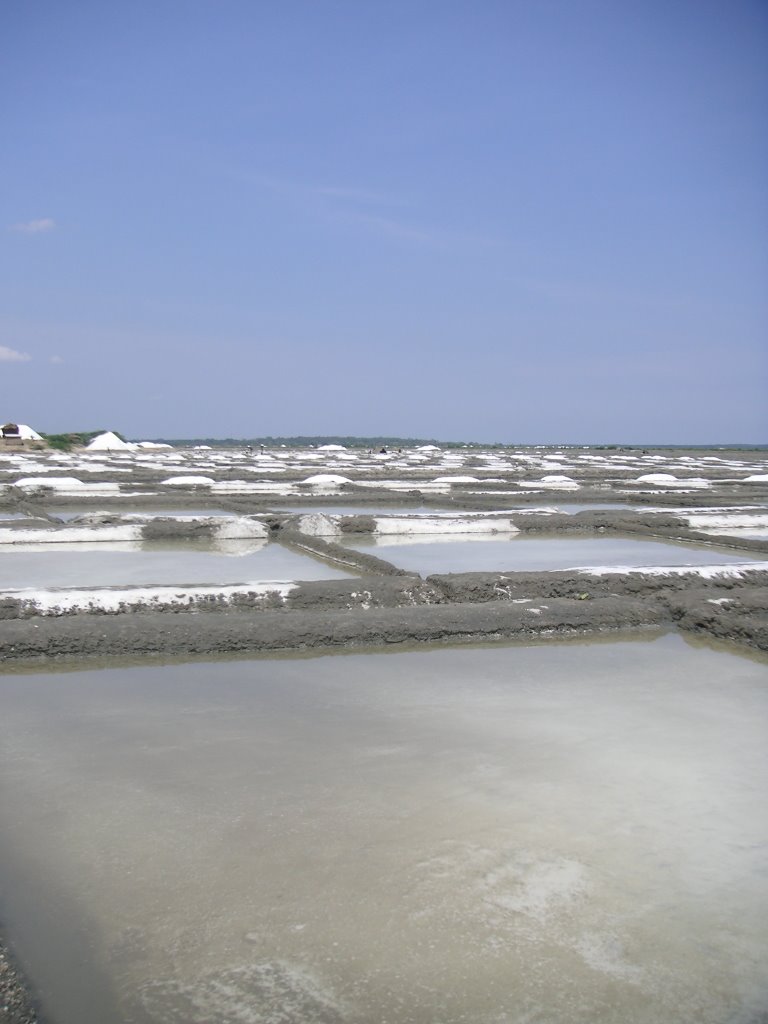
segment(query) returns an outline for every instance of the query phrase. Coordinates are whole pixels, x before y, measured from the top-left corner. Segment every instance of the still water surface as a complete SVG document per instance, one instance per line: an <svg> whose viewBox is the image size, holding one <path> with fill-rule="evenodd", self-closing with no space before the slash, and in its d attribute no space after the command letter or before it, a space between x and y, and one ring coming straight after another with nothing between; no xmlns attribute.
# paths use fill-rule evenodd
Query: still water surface
<svg viewBox="0 0 768 1024"><path fill-rule="evenodd" d="M65 587L111 587L137 585L230 584L263 580L313 580L342 578L351 575L313 558L292 551L276 543L250 540L246 541L182 542L137 542L18 545L6 545L0 553L0 588Z"/></svg>
<svg viewBox="0 0 768 1024"><path fill-rule="evenodd" d="M756 560L758 556L711 546L698 546L609 535L597 538L556 535L534 537L512 534L501 537L497 535L469 537L446 534L426 537L415 535L343 538L339 542L347 547L372 553L403 569L422 574L482 571L549 571L588 566L658 566L730 564Z"/></svg>
<svg viewBox="0 0 768 1024"><path fill-rule="evenodd" d="M636 1024L756 1024L768 1010L768 805L768 666L668 636L651 642L489 648L194 664L0 676L0 913L53 1024Z"/></svg>

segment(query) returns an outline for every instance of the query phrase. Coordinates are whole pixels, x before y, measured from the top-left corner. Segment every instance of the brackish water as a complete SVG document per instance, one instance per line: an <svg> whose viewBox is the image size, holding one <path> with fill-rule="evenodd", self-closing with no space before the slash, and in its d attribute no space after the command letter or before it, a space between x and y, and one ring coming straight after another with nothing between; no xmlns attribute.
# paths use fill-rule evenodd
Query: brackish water
<svg viewBox="0 0 768 1024"><path fill-rule="evenodd" d="M230 584L263 580L314 580L343 578L349 574L310 557L299 554L275 543L250 541L191 542L137 542L18 545L5 545L0 553L0 588L129 586L134 585Z"/></svg>
<svg viewBox="0 0 768 1024"><path fill-rule="evenodd" d="M330 515L370 515L375 516L398 515L419 515L438 514L448 510L460 515L464 510L434 506L430 507L426 506L366 505L340 504L338 505L314 505L286 507L276 510L284 514L303 514L324 513Z"/></svg>
<svg viewBox="0 0 768 1024"><path fill-rule="evenodd" d="M192 664L0 676L0 916L53 1024L688 1024L758 1024L768 1011L768 806L768 666L669 636L653 641L506 647Z"/></svg>
<svg viewBox="0 0 768 1024"><path fill-rule="evenodd" d="M756 560L756 556L712 546L698 546L668 542L610 536L596 538L556 535L532 537L524 535L459 536L452 534L425 537L413 535L344 538L340 541L344 546L376 555L400 568L426 576L435 573L486 571L546 571L588 566L659 566L730 564Z"/></svg>

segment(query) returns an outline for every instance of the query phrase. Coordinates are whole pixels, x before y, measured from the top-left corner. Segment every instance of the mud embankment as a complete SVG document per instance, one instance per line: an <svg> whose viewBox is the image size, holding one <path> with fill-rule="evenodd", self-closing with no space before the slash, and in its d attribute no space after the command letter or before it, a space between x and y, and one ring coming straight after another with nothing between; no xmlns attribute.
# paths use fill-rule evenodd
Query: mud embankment
<svg viewBox="0 0 768 1024"><path fill-rule="evenodd" d="M566 573L472 573L421 578L410 576L368 576L344 580L299 582L271 601L179 609L175 607L150 611L138 606L132 612L31 615L7 617L2 623L4 657L9 661L46 658L121 658L145 655L168 657L324 649L447 641L526 640L539 637L589 635L657 627L677 627L693 633L732 640L768 652L768 572L757 571L706 578L691 571L662 576L637 572L604 576Z"/></svg>
<svg viewBox="0 0 768 1024"><path fill-rule="evenodd" d="M257 615L234 608L225 615L202 612L167 616L149 613L121 616L99 616L83 615L61 618L16 619L3 623L8 658L24 661L48 658L104 658L106 650L113 659L147 656L171 657L341 649L441 642L477 642L559 636L586 635L664 625L664 617L657 606L632 599L602 599L588 604L555 598L549 602L523 606L500 602L490 605L452 604L342 610L267 610Z"/></svg>
<svg viewBox="0 0 768 1024"><path fill-rule="evenodd" d="M712 566L639 569L577 569L543 572L488 572L432 575L424 579L371 554L337 543L346 534L377 532L380 516L298 516L292 514L227 520L159 518L141 523L143 539L170 540L249 534L269 543L277 542L343 569L349 578L337 580L268 582L221 586L136 587L5 592L0 603L4 660L52 657L128 657L136 655L175 656L386 645L397 643L513 639L667 626L716 637L726 637L768 651L768 564L719 566L714 552ZM524 533L567 531L599 535L608 532L681 540L688 529L679 517L666 514L584 512L576 516L510 515L507 522ZM125 518L89 517L88 530L111 529ZM707 545L721 548L728 539L706 537ZM728 547L743 549L746 545L735 540ZM768 546L765 541L756 541L760 552Z"/></svg>

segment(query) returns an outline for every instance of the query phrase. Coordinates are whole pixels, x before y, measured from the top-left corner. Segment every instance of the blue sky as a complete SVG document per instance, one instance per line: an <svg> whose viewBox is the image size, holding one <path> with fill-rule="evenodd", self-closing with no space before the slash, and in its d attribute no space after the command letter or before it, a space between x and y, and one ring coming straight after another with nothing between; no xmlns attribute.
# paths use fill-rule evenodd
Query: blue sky
<svg viewBox="0 0 768 1024"><path fill-rule="evenodd" d="M287 434L383 434L516 442L768 442L768 8L762 0L538 0L491 2L328 0L136 0L130 2L27 0L3 5L0 15L0 169L0 415L48 431L105 427L134 437Z"/></svg>

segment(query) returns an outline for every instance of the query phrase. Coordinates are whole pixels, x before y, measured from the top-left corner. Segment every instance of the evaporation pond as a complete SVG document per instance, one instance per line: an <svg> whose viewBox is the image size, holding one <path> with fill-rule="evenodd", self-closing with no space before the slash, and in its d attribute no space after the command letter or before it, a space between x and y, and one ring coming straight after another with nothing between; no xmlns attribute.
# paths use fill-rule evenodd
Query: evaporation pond
<svg viewBox="0 0 768 1024"><path fill-rule="evenodd" d="M627 504L611 503L564 503L556 502L552 505L560 511L569 514L575 514L582 511L599 510L618 510L631 512L636 510L636 508Z"/></svg>
<svg viewBox="0 0 768 1024"><path fill-rule="evenodd" d="M649 1024L755 1024L768 1014L768 803L768 664L667 636L653 641L504 647L141 667L0 676L0 919L41 1000L47 1024Z"/></svg>
<svg viewBox="0 0 768 1024"><path fill-rule="evenodd" d="M276 509L283 514L307 514L324 513L328 515L339 515L343 516L364 515L379 516L394 515L398 516L438 514L449 510L444 508L421 506L346 505L310 505ZM457 511L454 507L453 512Z"/></svg>
<svg viewBox="0 0 768 1024"><path fill-rule="evenodd" d="M403 569L426 575L441 573L480 571L545 571L587 566L642 566L732 564L756 560L751 555L715 547L702 547L642 539L611 536L588 538L554 534L534 537L517 534L479 536L443 535L428 536L415 534L406 535L341 539L343 546L373 554Z"/></svg>
<svg viewBox="0 0 768 1024"><path fill-rule="evenodd" d="M253 541L221 541L211 545L176 542L135 542L96 544L81 543L75 544L4 545L0 551L0 589L43 587L101 587L138 585L231 584L264 580L311 580L343 578L350 575L313 558L292 551L276 543Z"/></svg>

